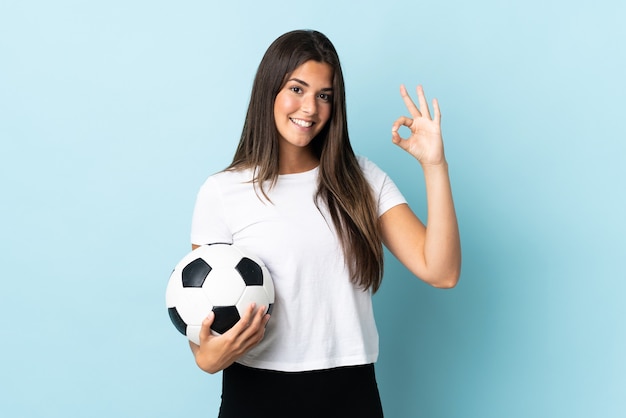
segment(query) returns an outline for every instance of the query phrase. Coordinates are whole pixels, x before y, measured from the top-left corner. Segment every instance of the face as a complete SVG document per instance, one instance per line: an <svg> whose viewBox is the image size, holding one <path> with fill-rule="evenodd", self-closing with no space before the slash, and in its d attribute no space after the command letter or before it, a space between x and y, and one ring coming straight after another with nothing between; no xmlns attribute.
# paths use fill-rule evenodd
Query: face
<svg viewBox="0 0 626 418"><path fill-rule="evenodd" d="M308 61L295 69L277 96L274 103L274 114L275 122L280 138L280 145L282 152L289 149L301 150L307 147L329 120L332 109L332 92L333 69L329 64L312 61Z"/></svg>

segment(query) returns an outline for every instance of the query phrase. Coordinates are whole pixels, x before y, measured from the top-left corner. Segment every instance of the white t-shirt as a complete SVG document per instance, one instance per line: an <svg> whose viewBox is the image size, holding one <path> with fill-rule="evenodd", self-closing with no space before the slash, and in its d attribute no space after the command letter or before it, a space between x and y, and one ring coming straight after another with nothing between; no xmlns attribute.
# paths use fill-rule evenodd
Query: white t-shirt
<svg viewBox="0 0 626 418"><path fill-rule="evenodd" d="M193 216L191 242L200 245L218 242L231 243L256 255L265 263L274 281L276 296L271 317L263 340L240 359L238 363L257 368L285 371L302 371L371 363L376 362L378 355L378 336L372 308L371 292L362 290L350 282L342 251L330 217L324 207L319 211L313 200L317 186L318 168L306 172L279 176L275 186L266 190L271 202L267 201L251 182L252 170L220 172L209 177L199 190ZM379 216L392 207L407 202L390 178L373 163L363 157L359 157L359 163L377 198Z"/></svg>

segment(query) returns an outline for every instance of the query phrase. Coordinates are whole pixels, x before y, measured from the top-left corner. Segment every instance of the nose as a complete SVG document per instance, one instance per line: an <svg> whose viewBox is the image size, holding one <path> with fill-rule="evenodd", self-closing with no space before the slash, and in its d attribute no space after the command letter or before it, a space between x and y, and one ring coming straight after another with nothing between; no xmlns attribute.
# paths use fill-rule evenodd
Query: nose
<svg viewBox="0 0 626 418"><path fill-rule="evenodd" d="M301 106L301 110L305 113L312 115L316 114L317 112L317 103L315 95L311 94L312 95L305 95L302 100Z"/></svg>

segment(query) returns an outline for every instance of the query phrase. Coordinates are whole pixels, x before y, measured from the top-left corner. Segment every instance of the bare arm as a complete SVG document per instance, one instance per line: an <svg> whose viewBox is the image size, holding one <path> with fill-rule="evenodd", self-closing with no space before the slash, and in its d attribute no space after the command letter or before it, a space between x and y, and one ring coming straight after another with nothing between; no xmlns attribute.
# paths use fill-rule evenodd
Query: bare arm
<svg viewBox="0 0 626 418"><path fill-rule="evenodd" d="M392 141L417 159L422 166L426 186L427 208L427 225L423 224L407 205L399 205L387 211L380 219L384 244L400 262L416 276L435 287L449 288L457 285L461 267L461 252L458 225L452 195L447 162L444 154L440 123L441 117L437 99L433 100L434 117L431 118L426 99L422 87L418 86L417 91L420 109L418 109L408 95L406 89L402 85L401 94L412 117L401 117L394 124L392 130ZM411 131L410 137L406 139L401 138L398 133L399 126L407 126Z"/></svg>

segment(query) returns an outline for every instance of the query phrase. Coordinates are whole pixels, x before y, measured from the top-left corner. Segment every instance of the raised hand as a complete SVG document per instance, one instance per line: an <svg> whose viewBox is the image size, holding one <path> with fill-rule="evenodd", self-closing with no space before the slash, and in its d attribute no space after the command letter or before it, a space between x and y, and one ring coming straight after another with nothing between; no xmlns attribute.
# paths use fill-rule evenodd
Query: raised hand
<svg viewBox="0 0 626 418"><path fill-rule="evenodd" d="M423 89L421 85L417 86L417 92L419 109L410 97L404 85L401 85L400 92L411 117L402 116L395 121L392 127L392 142L400 147L415 157L423 166L428 165L437 165L446 163L443 147L443 142L441 130L441 115L437 99L433 99L432 103L434 116L431 117L428 104ZM407 138L402 138L398 132L401 126L405 126L409 128L412 134Z"/></svg>

